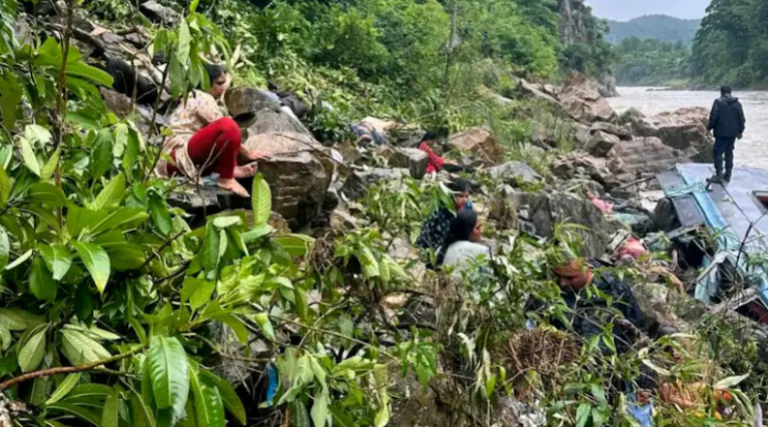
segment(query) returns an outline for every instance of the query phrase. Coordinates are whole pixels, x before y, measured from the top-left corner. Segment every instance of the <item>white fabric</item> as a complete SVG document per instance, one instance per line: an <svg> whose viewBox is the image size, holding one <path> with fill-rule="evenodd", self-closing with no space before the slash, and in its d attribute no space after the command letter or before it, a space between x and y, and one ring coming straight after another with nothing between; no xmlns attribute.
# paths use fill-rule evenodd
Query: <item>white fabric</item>
<svg viewBox="0 0 768 427"><path fill-rule="evenodd" d="M455 267L454 276L460 276L461 272L472 267L473 261L482 256L490 257L490 249L483 245L467 241L459 241L448 247L443 263L443 267Z"/></svg>

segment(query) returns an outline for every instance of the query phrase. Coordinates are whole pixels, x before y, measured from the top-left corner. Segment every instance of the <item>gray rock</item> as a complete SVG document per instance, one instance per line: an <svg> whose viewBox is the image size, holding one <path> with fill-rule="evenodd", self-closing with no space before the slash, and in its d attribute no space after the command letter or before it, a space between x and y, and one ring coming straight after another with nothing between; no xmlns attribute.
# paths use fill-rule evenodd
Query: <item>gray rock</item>
<svg viewBox="0 0 768 427"><path fill-rule="evenodd" d="M334 166L326 149L311 137L300 133L282 132L284 133L263 133L249 137L245 144L248 149L264 151L272 155L271 159L259 161L259 170L271 187L273 209L284 217L294 231L320 218L330 184Z"/></svg>
<svg viewBox="0 0 768 427"><path fill-rule="evenodd" d="M408 169L412 177L416 179L422 179L426 173L428 162L428 155L424 152L415 148L396 148L388 161L391 167Z"/></svg>
<svg viewBox="0 0 768 427"><path fill-rule="evenodd" d="M409 175L411 173L406 169L392 169L375 168L366 170L353 172L346 180L341 190L342 194L349 199L354 200L361 198L365 196L369 187L385 180L397 180Z"/></svg>
<svg viewBox="0 0 768 427"><path fill-rule="evenodd" d="M569 115L574 119L583 123L591 123L596 121L611 122L615 121L617 117L616 113L606 99L601 96L598 83L575 70L564 86L559 95L559 100L564 106Z"/></svg>
<svg viewBox="0 0 768 427"><path fill-rule="evenodd" d="M596 131L590 139L585 149L591 154L598 157L605 157L620 141L619 137L602 131Z"/></svg>
<svg viewBox="0 0 768 427"><path fill-rule="evenodd" d="M645 138L637 138L631 141L625 141L615 145L608 155L608 167L620 180L629 181L660 173L673 167L678 163L685 163L691 161L682 153L664 144L658 138L647 137Z"/></svg>
<svg viewBox="0 0 768 427"><path fill-rule="evenodd" d="M140 12L154 22L170 26L175 24L180 17L180 15L173 9L162 5L154 0L151 0L140 5Z"/></svg>
<svg viewBox="0 0 768 427"><path fill-rule="evenodd" d="M246 127L248 137L255 136L261 134L278 133L299 134L307 137L315 141L312 135L301 122L293 116L279 109L275 110L269 109L263 109L258 112L251 119L244 122L239 120L241 127Z"/></svg>
<svg viewBox="0 0 768 427"><path fill-rule="evenodd" d="M254 115L261 112L262 110L279 111L281 107L278 97L270 92L259 89L247 87L238 87L227 90L225 97L225 102L228 110L231 115L236 118L248 115Z"/></svg>
<svg viewBox="0 0 768 427"><path fill-rule="evenodd" d="M542 176L538 174L535 170L523 162L515 161L510 161L498 166L493 167L488 170L489 174L495 179L506 180L513 180L521 178L525 181L530 182L534 182L543 180Z"/></svg>
<svg viewBox="0 0 768 427"><path fill-rule="evenodd" d="M591 125L589 129L590 134L594 135L596 132L601 131L618 137L622 140L631 140L633 136L630 130L626 128L610 123L603 122L596 122Z"/></svg>
<svg viewBox="0 0 768 427"><path fill-rule="evenodd" d="M606 250L610 237L614 230L605 220L603 214L589 201L567 193L557 191L549 193L527 194L525 198L528 204L530 219L541 236L548 238L553 238L556 225L564 223L570 223L582 225L586 229L575 231L582 235L584 243L582 255L592 258L598 258L603 255Z"/></svg>
<svg viewBox="0 0 768 427"><path fill-rule="evenodd" d="M694 108L685 108L672 112L666 112L650 117L638 118L631 123L632 131L638 136L659 138L664 145L683 152L684 156L695 162L707 163L712 161L712 148L714 140L707 130L709 111L701 107Z"/></svg>
<svg viewBox="0 0 768 427"><path fill-rule="evenodd" d="M478 161L487 166L491 166L499 164L503 162L505 158L505 153L504 149L496 140L488 130L483 128L474 128L451 136L448 141L448 145L453 149L471 153L476 157Z"/></svg>

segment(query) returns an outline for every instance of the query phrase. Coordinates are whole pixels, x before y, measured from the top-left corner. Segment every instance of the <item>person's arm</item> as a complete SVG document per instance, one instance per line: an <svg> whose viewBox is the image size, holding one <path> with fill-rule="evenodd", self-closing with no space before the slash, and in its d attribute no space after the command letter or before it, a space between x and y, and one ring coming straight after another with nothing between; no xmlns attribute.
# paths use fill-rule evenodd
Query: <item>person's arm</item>
<svg viewBox="0 0 768 427"><path fill-rule="evenodd" d="M739 132L738 134L740 140L745 130L745 125L746 121L744 112L741 103L737 103L737 110L739 118Z"/></svg>
<svg viewBox="0 0 768 427"><path fill-rule="evenodd" d="M716 126L719 119L719 102L716 100L713 105L710 115L708 126L708 130L710 131L714 130Z"/></svg>

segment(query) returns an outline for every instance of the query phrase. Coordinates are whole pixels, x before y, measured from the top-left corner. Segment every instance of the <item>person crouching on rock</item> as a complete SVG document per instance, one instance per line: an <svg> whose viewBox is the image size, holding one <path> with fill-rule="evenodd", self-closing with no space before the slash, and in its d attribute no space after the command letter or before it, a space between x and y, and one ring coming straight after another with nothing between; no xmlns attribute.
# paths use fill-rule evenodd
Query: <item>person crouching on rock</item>
<svg viewBox="0 0 768 427"><path fill-rule="evenodd" d="M479 243L482 237L482 223L474 211L465 209L459 212L450 224L450 231L444 245L444 256L440 256L439 263L442 267L454 268L453 273L454 277L461 277L462 272L472 268L481 257L491 258L490 248Z"/></svg>
<svg viewBox="0 0 768 427"><path fill-rule="evenodd" d="M249 151L242 144L241 130L236 122L230 117L225 117L216 103L227 89L229 80L224 68L218 65L205 65L211 83L208 91L194 90L176 109L170 117L169 126L173 134L164 144L163 151L173 159L173 164L161 159L158 163L157 170L158 175L166 177L181 176L196 180L202 168L202 174L217 173L219 177L217 185L242 197L249 197L249 192L235 179L253 176L257 172L255 163L238 166L238 156L249 162L269 158L268 154L258 151Z"/></svg>
<svg viewBox="0 0 768 427"><path fill-rule="evenodd" d="M451 223L458 213L464 210L472 210L471 203L469 203L469 192L470 186L468 181L464 180L459 180L448 184L449 189L453 191L453 209L448 206L442 206L429 216L422 226L420 235L416 242L416 246L426 251L432 251L436 256L445 243L450 231Z"/></svg>
<svg viewBox="0 0 768 427"><path fill-rule="evenodd" d="M732 96L732 89L726 85L721 88L721 97L714 102L710 116L708 127L708 131L713 131L716 141L714 145L713 151L716 175L714 181L721 182L730 182L733 166L733 154L736 138L741 139L745 130L745 118L742 106L738 99ZM725 156L725 175L723 175L723 156Z"/></svg>

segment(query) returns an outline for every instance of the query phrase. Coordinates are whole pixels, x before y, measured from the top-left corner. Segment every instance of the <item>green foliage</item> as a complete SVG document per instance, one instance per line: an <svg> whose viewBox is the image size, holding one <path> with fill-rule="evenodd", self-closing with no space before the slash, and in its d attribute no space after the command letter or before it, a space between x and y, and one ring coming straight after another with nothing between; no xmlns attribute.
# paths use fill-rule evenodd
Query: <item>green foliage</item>
<svg viewBox="0 0 768 427"><path fill-rule="evenodd" d="M704 84L717 86L726 84L734 86L763 86L768 84L768 48L766 48L766 36L768 32L765 23L768 18L768 4L758 0L746 0L732 1L714 0L710 6L693 43L692 68L695 78Z"/></svg>
<svg viewBox="0 0 768 427"><path fill-rule="evenodd" d="M620 44L626 39L634 38L645 39L652 39L664 43L675 44L679 42L688 47L691 46L701 23L700 19L682 19L664 15L649 15L632 19L626 22L608 21L610 31L605 40L616 45Z"/></svg>
<svg viewBox="0 0 768 427"><path fill-rule="evenodd" d="M661 42L653 39L626 38L615 47L618 58L615 74L618 84L623 85L655 86L686 79L690 74L690 49L679 42L675 44Z"/></svg>

